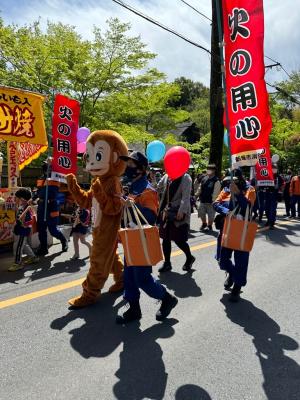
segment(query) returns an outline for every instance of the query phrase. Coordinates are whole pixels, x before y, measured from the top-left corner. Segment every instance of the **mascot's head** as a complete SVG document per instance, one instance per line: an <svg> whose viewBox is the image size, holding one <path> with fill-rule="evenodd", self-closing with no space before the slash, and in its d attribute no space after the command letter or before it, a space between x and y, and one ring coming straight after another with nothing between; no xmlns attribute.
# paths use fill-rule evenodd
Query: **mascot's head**
<svg viewBox="0 0 300 400"><path fill-rule="evenodd" d="M87 139L85 156L84 156L86 164L86 170L93 176L102 178L112 176L121 176L124 172L126 168L126 162L120 159L120 156L128 156L128 149L126 144L122 137L117 132L109 130L99 130L91 133Z"/></svg>

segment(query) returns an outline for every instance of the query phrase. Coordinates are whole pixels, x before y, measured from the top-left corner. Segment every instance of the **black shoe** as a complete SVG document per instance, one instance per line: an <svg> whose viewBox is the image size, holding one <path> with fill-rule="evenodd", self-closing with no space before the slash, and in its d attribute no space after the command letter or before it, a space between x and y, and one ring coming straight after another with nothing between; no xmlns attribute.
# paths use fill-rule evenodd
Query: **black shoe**
<svg viewBox="0 0 300 400"><path fill-rule="evenodd" d="M269 221L268 223L267 221L264 226L265 227L269 227L270 225Z"/></svg>
<svg viewBox="0 0 300 400"><path fill-rule="evenodd" d="M208 225L208 227L207 225L208 231L212 231L213 229L212 225Z"/></svg>
<svg viewBox="0 0 300 400"><path fill-rule="evenodd" d="M232 277L232 275L228 273L227 272L227 276L226 279L224 283L224 289L226 290L230 290L232 286L234 283Z"/></svg>
<svg viewBox="0 0 300 400"><path fill-rule="evenodd" d="M124 315L118 315L116 318L116 323L119 324L126 324L126 323L141 319L142 315L139 302L138 301L136 302L129 302L129 309L122 314Z"/></svg>
<svg viewBox="0 0 300 400"><path fill-rule="evenodd" d="M204 231L207 227L207 223L203 223L201 227L200 226L200 231Z"/></svg>
<svg viewBox="0 0 300 400"><path fill-rule="evenodd" d="M163 266L158 269L158 272L165 272L170 271L172 270L172 266L170 262L164 262Z"/></svg>
<svg viewBox="0 0 300 400"><path fill-rule="evenodd" d="M183 266L182 269L185 271L190 271L192 267L192 266L195 261L196 260L194 256L191 256L191 258L189 258Z"/></svg>
<svg viewBox="0 0 300 400"><path fill-rule="evenodd" d="M234 302L238 302L240 298L240 295L241 287L235 284L234 285L234 286L231 292L230 296L229 301Z"/></svg>
<svg viewBox="0 0 300 400"><path fill-rule="evenodd" d="M68 242L67 241L63 243L62 244L62 252L67 252L68 250Z"/></svg>
<svg viewBox="0 0 300 400"><path fill-rule="evenodd" d="M295 216L293 215L291 215L287 218L295 218Z"/></svg>
<svg viewBox="0 0 300 400"><path fill-rule="evenodd" d="M166 292L166 293L163 299L162 300L160 309L157 311L156 316L156 320L159 321L163 321L170 313L173 308L177 305L178 301L178 299L174 296Z"/></svg>
<svg viewBox="0 0 300 400"><path fill-rule="evenodd" d="M270 225L269 229L272 230L276 229L275 228L274 224L270 224Z"/></svg>
<svg viewBox="0 0 300 400"><path fill-rule="evenodd" d="M45 249L40 247L40 249L39 247L35 254L38 256L44 256L48 254L48 249Z"/></svg>

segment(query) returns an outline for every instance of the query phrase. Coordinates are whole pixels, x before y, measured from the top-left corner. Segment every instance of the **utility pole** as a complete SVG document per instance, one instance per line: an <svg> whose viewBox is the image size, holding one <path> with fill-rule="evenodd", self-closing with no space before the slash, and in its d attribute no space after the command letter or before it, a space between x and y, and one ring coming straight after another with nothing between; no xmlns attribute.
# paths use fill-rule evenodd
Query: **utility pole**
<svg viewBox="0 0 300 400"><path fill-rule="evenodd" d="M223 144L224 136L223 113L224 109L222 99L222 75L220 58L219 53L220 52L219 45L216 5L215 4L215 0L211 0L212 6L212 18L211 41L211 66L210 89L210 123L211 133L210 152L209 163L215 163L217 167L217 175L220 175L222 167ZM222 6L222 2L220 0L220 7Z"/></svg>

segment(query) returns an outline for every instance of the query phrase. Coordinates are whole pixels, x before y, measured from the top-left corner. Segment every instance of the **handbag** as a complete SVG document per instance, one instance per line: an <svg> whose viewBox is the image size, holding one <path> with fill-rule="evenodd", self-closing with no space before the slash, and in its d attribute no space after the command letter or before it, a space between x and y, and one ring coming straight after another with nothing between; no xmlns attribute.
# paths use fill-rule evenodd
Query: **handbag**
<svg viewBox="0 0 300 400"><path fill-rule="evenodd" d="M252 221L251 213L251 208L252 207L248 206L245 215L244 219L237 218L238 211L238 207L237 207L227 215L224 222L224 226L221 241L221 246L230 249L248 252L252 250L257 229L257 224Z"/></svg>
<svg viewBox="0 0 300 400"><path fill-rule="evenodd" d="M124 227L119 230L119 236L124 249L125 258L127 266L153 266L163 260L163 257L158 228L155 226L151 226L133 201L129 206L125 206L123 211ZM133 214L135 221L133 221L131 210ZM144 226L141 221L145 222Z"/></svg>

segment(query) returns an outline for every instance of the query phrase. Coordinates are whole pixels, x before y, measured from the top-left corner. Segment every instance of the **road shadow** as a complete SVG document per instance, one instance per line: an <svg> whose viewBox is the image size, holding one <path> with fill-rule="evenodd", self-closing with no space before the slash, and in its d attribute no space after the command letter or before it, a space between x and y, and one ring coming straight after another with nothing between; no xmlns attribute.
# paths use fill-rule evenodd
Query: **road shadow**
<svg viewBox="0 0 300 400"><path fill-rule="evenodd" d="M293 225L293 227L289 224L287 225L275 225L275 229L273 230L268 230L260 232L260 235L264 235L266 240L267 241L283 247L294 246L299 246L299 244L295 244L291 239L292 237L296 237L299 232L300 225L299 227Z"/></svg>
<svg viewBox="0 0 300 400"><path fill-rule="evenodd" d="M300 367L298 363L284 353L284 350L297 350L299 347L298 343L292 338L286 335L280 334L280 326L266 313L252 304L249 300L241 299L238 303L233 304L228 301L229 294L224 294L221 300L224 306L228 318L234 323L243 327L245 332L253 337L253 343L256 349L256 354L260 362L264 378L263 388L268 400L299 399L300 389Z"/></svg>
<svg viewBox="0 0 300 400"><path fill-rule="evenodd" d="M204 237L217 237L219 233L215 230L209 231L208 230L202 231L190 229L189 234L189 238L194 238L199 237L203 238Z"/></svg>
<svg viewBox="0 0 300 400"><path fill-rule="evenodd" d="M79 271L86 265L86 260L88 263L88 259L69 260L54 262L54 260L62 254L61 250L60 252L51 254L44 257L41 257L39 262L35 264L25 266L22 270L15 271L13 272L2 270L0 274L0 285L4 283L11 283L18 284L18 281L26 279L28 283L29 282L44 278L49 277L63 273L75 273Z"/></svg>
<svg viewBox="0 0 300 400"><path fill-rule="evenodd" d="M62 261L56 262L51 262L57 257L50 257L46 257L41 264L37 264L37 268L36 268L28 279L31 281L33 281L47 277L48 277L62 273L75 273L80 271L82 267L86 265L85 259L69 260Z"/></svg>
<svg viewBox="0 0 300 400"><path fill-rule="evenodd" d="M202 388L196 385L192 384L187 384L178 388L175 394L175 400L212 400L211 396Z"/></svg>
<svg viewBox="0 0 300 400"><path fill-rule="evenodd" d="M193 270L187 273L183 273L181 274L172 270L165 273L160 274L159 277L160 282L166 286L170 290L174 291L175 296L181 298L196 297L200 297L202 294L201 288L197 284L195 280L192 275L193 275Z"/></svg>
<svg viewBox="0 0 300 400"><path fill-rule="evenodd" d="M147 398L158 400L163 400L168 377L162 357L163 353L156 339L172 337L175 332L173 327L178 321L174 319L168 319L162 323L157 323L142 332L139 322L134 322L125 327L115 324L116 313L124 302L114 305L118 296L106 293L101 296L98 303L85 309L71 311L51 323L51 329L61 330L78 318L84 321L83 325L70 331L70 344L82 357L87 359L91 357L104 358L110 355L122 344L123 348L120 354L120 365L115 374L119 381L113 386L113 392L116 399L121 400L141 400ZM103 379L100 369L99 382Z"/></svg>

